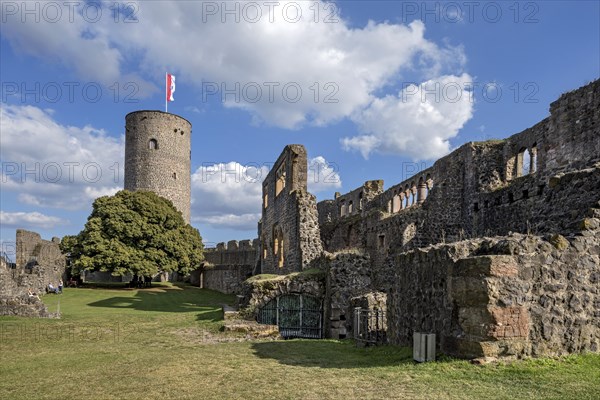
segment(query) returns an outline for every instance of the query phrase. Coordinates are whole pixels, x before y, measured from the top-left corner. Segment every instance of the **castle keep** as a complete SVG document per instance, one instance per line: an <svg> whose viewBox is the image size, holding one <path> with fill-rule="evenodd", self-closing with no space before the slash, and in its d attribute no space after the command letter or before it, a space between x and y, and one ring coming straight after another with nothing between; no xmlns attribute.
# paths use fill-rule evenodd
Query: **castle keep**
<svg viewBox="0 0 600 400"><path fill-rule="evenodd" d="M142 190L151 191L173 202L176 209L182 212L185 222L190 223L191 185L191 124L183 118L176 115L159 111L137 111L126 115L125 177L124 188L131 191Z"/></svg>
<svg viewBox="0 0 600 400"><path fill-rule="evenodd" d="M283 275L316 269L323 271L319 282L303 284L296 279L276 281L267 289L248 283L241 285L228 284L226 291L242 293L244 304L257 313L281 295L308 293L323 298L324 336L339 338L353 336L352 308L357 304L375 305L386 310L387 341L410 346L413 332L435 332L439 350L462 357L559 354L583 350L600 351L600 80L586 86L565 94L550 105L550 116L529 128L506 139L465 144L412 177L385 189L382 180L373 180L345 194L315 204L315 197L306 191L306 150L300 145L286 146L263 183L262 217L253 257L247 255L242 263L228 264L224 257L235 250L236 242L220 245L206 260L218 260L220 270L252 268L254 272ZM221 290L222 280L214 278L220 272L206 268Z"/></svg>

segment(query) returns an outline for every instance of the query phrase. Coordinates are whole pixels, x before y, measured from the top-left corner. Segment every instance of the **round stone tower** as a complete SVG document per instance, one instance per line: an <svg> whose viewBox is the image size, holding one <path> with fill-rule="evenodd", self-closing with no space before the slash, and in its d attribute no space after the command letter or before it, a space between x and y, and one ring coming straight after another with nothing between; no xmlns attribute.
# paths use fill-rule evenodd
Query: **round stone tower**
<svg viewBox="0 0 600 400"><path fill-rule="evenodd" d="M136 111L126 115L125 175L124 188L131 191L142 190L147 190L172 201L174 205L182 214L185 221L190 223L191 185L191 123L182 117L173 114L160 111Z"/></svg>

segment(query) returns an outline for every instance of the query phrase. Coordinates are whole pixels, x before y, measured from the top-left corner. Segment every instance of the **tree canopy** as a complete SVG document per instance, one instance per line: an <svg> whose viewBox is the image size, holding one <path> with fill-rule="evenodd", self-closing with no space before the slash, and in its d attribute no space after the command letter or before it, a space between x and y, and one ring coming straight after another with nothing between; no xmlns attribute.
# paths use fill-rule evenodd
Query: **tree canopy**
<svg viewBox="0 0 600 400"><path fill-rule="evenodd" d="M61 250L70 256L72 270L77 273L86 270L108 271L115 275L133 274L140 276L148 276L163 272L177 271L181 273L186 273L197 268L203 259L203 244L199 231L184 221L181 212L177 211L171 202L151 192L143 191L132 192L124 190L112 196L104 196L96 199L93 204L93 210L87 221L83 230L77 235L64 237L61 242Z"/></svg>

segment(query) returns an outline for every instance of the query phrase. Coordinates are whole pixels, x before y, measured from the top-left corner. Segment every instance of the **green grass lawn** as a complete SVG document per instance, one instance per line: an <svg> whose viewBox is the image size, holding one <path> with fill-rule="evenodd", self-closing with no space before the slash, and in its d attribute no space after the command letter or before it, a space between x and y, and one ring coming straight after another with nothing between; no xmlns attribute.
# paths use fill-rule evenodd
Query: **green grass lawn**
<svg viewBox="0 0 600 400"><path fill-rule="evenodd" d="M66 289L64 295L48 295L43 298L51 312L60 307L63 317L59 320L0 318L0 399L146 399L150 398L173 399L396 399L408 398L429 399L515 399L519 398L570 399L597 399L600 392L600 355L582 355L556 359L527 360L503 365L474 366L465 361L449 360L424 364L413 364L410 349L387 346L357 349L350 341L323 340L241 341L236 336L219 332L222 322L221 304L232 303L233 297L216 292L183 286L165 285L143 290L125 289L115 287Z"/></svg>

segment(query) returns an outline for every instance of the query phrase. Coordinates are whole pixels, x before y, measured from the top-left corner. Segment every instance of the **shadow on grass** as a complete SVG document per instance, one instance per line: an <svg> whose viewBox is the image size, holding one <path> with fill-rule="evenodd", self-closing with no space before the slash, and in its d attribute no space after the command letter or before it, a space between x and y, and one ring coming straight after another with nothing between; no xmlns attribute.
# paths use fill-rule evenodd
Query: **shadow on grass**
<svg viewBox="0 0 600 400"><path fill-rule="evenodd" d="M147 312L192 313L197 313L197 321L209 321L213 322L223 320L223 314L221 305L233 301L232 296L209 290L203 290L182 286L172 287L168 286L160 287L145 289L135 290L135 294L128 296L118 296L107 298L89 303L88 306L94 307L120 309L126 309ZM122 289L130 294L133 289Z"/></svg>
<svg viewBox="0 0 600 400"><path fill-rule="evenodd" d="M327 368L368 368L392 366L403 364L414 364L412 357L412 350L406 347L384 346L361 348L356 347L352 341L348 340L341 341L329 340L305 340L298 339L274 342L257 342L252 344L255 355L264 359L274 359L283 364L295 366Z"/></svg>

